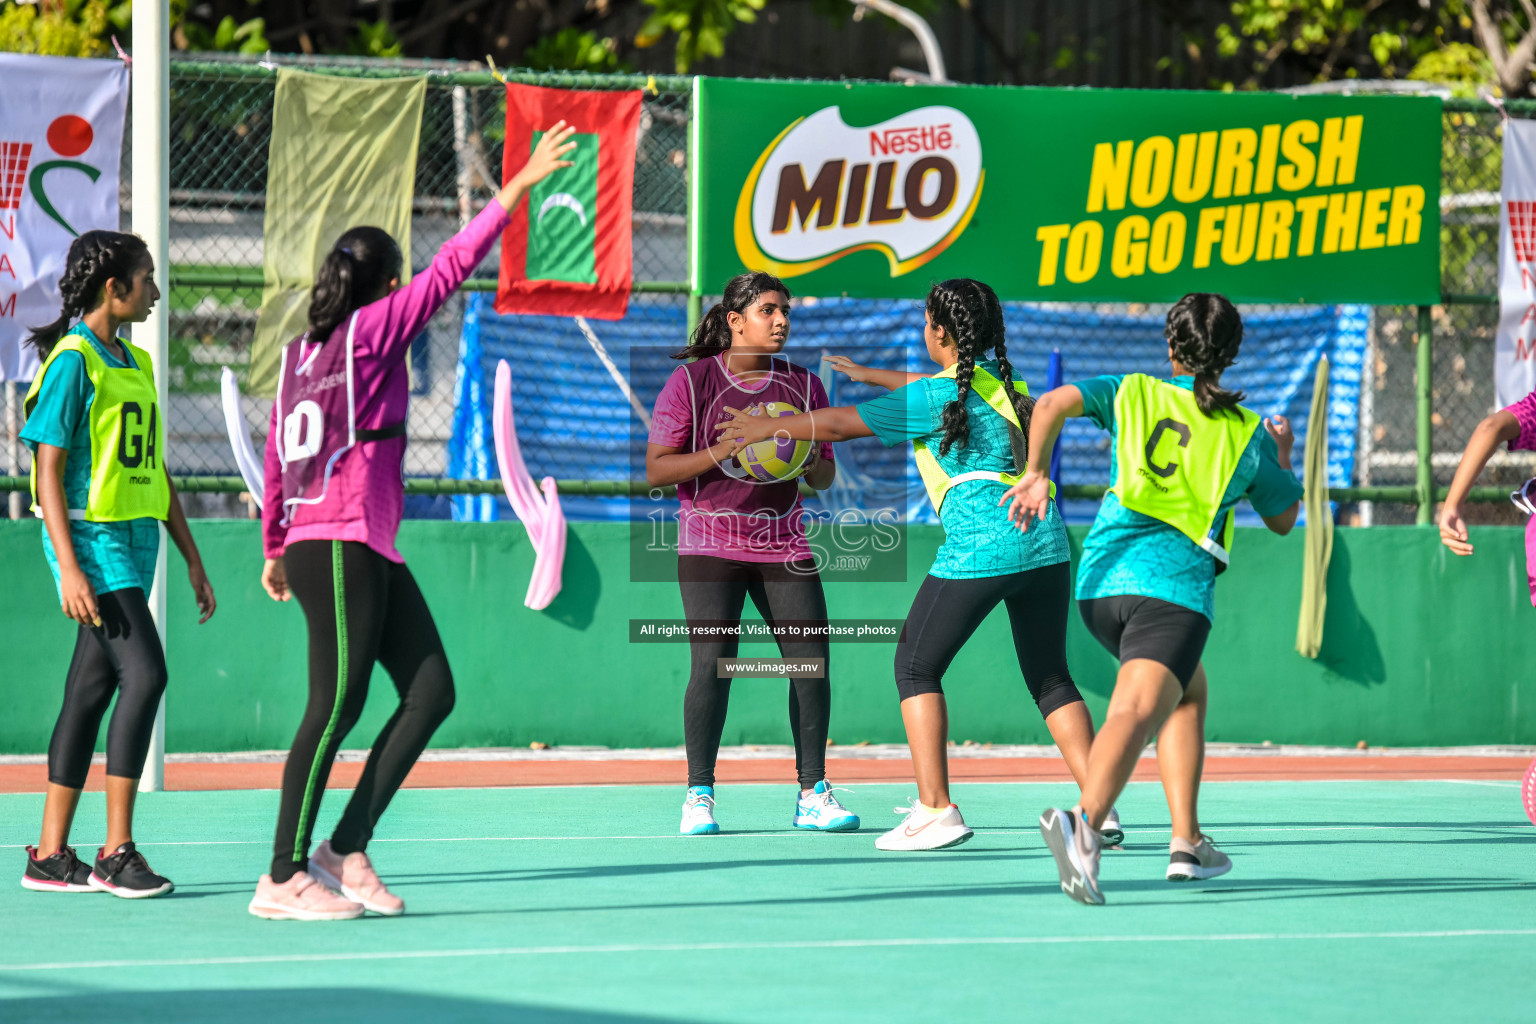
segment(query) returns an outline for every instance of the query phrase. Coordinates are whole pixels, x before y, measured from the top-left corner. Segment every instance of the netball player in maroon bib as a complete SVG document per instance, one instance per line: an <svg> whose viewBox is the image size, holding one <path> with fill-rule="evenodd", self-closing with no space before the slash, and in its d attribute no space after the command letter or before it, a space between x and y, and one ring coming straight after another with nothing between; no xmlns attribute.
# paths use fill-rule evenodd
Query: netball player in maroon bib
<svg viewBox="0 0 1536 1024"><path fill-rule="evenodd" d="M657 399L647 453L647 480L654 486L677 484L680 505L678 570L684 611L690 629L691 671L683 705L689 783L679 832L687 836L719 833L713 814L715 771L732 679L719 671L719 662L737 655L742 608L748 595L766 624L781 626L822 626L814 639L776 638L784 658L828 660L825 595L806 539L798 480L757 481L736 463L737 443L717 441L717 425L732 418L725 408L760 408L779 402L801 412L829 405L818 377L780 355L790 333L790 291L767 273L750 273L730 280L719 303L704 316L687 345L675 358L692 360L674 371ZM829 684L825 672L821 677L790 680L789 711L800 791L792 824L821 832L857 830L860 819L840 805L824 775L829 716ZM825 489L836 475L831 443L814 445L802 477L812 488Z"/></svg>

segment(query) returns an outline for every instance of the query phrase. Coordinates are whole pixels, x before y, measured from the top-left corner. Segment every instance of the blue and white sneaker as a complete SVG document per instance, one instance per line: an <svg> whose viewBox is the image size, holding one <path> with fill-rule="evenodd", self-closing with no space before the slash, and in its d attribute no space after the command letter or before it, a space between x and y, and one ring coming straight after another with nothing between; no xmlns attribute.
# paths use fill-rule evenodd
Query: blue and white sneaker
<svg viewBox="0 0 1536 1024"><path fill-rule="evenodd" d="M713 818L714 796L712 787L701 786L688 788L681 819L680 835L711 835L720 833L719 826Z"/></svg>
<svg viewBox="0 0 1536 1024"><path fill-rule="evenodd" d="M834 790L823 780L818 782L809 796L803 796L797 800L793 823L796 828L826 831L856 831L860 825L859 817L843 807L834 795Z"/></svg>

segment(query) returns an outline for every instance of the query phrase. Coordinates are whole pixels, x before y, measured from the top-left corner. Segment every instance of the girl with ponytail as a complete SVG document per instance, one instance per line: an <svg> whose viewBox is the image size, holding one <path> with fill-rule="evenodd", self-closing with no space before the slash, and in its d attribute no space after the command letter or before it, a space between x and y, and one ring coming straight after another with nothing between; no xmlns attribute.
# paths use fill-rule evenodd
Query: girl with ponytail
<svg viewBox="0 0 1536 1024"><path fill-rule="evenodd" d="M718 672L719 660L736 656L742 608L748 594L765 622L818 630L812 639L777 638L784 657L828 660L826 596L806 539L798 480L756 481L733 458L741 446L717 436L730 408L782 403L799 410L824 409L829 402L818 376L778 356L789 338L791 292L780 280L765 273L746 273L729 280L720 299L702 318L688 344L673 358L692 360L674 371L656 401L646 460L647 479L654 486L677 485L680 505L678 573L684 611L690 628L691 668L683 709L689 780L679 830L682 835L715 835L715 766L725 722L731 678ZM840 804L824 774L831 687L825 672L821 678L795 678L790 683L789 712L796 757L798 796L792 822L795 827L820 831L857 830L859 819ZM799 474L813 489L826 489L836 476L831 445L814 446Z"/></svg>
<svg viewBox="0 0 1536 1024"><path fill-rule="evenodd" d="M1083 903L1104 903L1098 884L1099 829L1129 777L1148 737L1156 731L1159 766L1172 817L1173 835L1166 877L1171 881L1201 880L1226 873L1232 862L1201 833L1196 806L1203 755L1207 680L1200 661L1214 615L1214 577L1228 563L1233 508L1245 496L1273 532L1285 535L1294 523L1302 489L1289 468L1293 437L1284 417L1271 417L1259 431L1260 418L1240 405L1243 394L1221 387L1221 373L1235 361L1242 339L1241 317L1222 295L1195 292L1182 298L1167 314L1165 333L1173 378L1164 380L1141 374L1100 376L1055 389L1038 400L1029 434L1031 452L1050 452L1066 416L1084 416L1113 435L1115 456L1112 484L1082 549L1076 593L1087 628L1121 663L1107 718L1092 745L1081 802L1070 810L1047 808L1040 820L1041 833L1056 860L1063 891ZM1003 498L1023 529L1046 513L1050 485L1042 464L1037 463Z"/></svg>
<svg viewBox="0 0 1536 1024"><path fill-rule="evenodd" d="M402 914L405 904L380 881L365 850L377 823L456 698L447 658L429 608L395 543L403 508L403 476L409 391L406 361L410 343L489 252L529 187L572 164L562 158L577 145L562 121L540 137L524 167L510 175L493 202L444 245L429 266L402 289L403 254L393 238L376 227L355 227L340 236L317 271L305 334L285 345L266 449L262 585L276 602L297 598L308 626L309 698L285 767L270 873L262 876L248 910L268 919L323 920ZM387 669L401 701L373 745L362 775L331 837L310 852L311 837L335 753L362 712L375 661Z"/></svg>
<svg viewBox="0 0 1536 1024"><path fill-rule="evenodd" d="M1069 551L1064 526L1049 497L1046 527L1027 536L1014 529L997 501L1007 484L1024 472L1032 402L1008 359L1002 305L989 285L968 278L935 284L927 298L924 340L939 372L931 376L863 367L843 357L832 357L833 366L854 379L892 392L863 404L767 421L737 414L724 435L746 444L772 435L833 440L876 435L887 447L911 442L930 497L945 527L945 539L913 602L896 654L895 676L919 790L898 825L875 842L878 849L915 852L959 845L973 835L950 798L947 764L948 715L942 680L955 656L998 603L1006 605L1023 680L1075 778L1085 779L1093 722L1068 670L1065 649L1070 580ZM1104 824L1119 842L1117 820Z"/></svg>
<svg viewBox="0 0 1536 1024"><path fill-rule="evenodd" d="M49 778L40 842L29 850L22 886L41 892L107 891L126 898L154 897L172 890L172 882L151 870L133 839L133 806L167 675L164 653L147 602L159 553L161 520L186 561L194 597L205 623L215 610L215 598L164 463L164 422L148 353L117 337L121 325L146 321L160 293L153 280L154 264L142 239L115 231L88 231L71 244L60 286L64 305L58 319L29 333L42 363L25 399L27 422L20 436L33 452L32 508L43 521L43 545L65 615L78 623L73 657L65 680L63 705L49 745ZM67 841L104 714L116 696L106 743L107 839L89 868Z"/></svg>

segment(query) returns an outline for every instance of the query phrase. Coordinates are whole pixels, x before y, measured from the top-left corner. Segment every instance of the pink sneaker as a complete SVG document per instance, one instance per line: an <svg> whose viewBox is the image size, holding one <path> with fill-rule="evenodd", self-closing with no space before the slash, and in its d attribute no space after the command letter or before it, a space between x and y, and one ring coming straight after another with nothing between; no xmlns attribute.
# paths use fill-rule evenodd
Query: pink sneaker
<svg viewBox="0 0 1536 1024"><path fill-rule="evenodd" d="M274 883L270 875L262 875L248 910L255 916L273 920L303 920L308 921L353 919L362 915L365 909L362 905L332 892L306 872L300 871L283 884Z"/></svg>
<svg viewBox="0 0 1536 1024"><path fill-rule="evenodd" d="M404 912L404 901L389 891L375 872L366 853L359 851L343 856L332 849L330 842L326 840L319 845L310 856L309 865L314 877L326 885L338 891L346 898L361 904L368 910L384 916L398 916Z"/></svg>

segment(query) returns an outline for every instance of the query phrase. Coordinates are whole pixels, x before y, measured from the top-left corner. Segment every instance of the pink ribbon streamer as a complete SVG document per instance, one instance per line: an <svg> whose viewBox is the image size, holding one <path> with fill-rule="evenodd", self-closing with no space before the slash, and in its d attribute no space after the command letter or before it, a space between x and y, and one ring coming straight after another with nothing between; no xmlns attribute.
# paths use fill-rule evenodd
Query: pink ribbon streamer
<svg viewBox="0 0 1536 1024"><path fill-rule="evenodd" d="M546 476L536 488L521 455L515 429L511 391L511 370L506 360L501 360L497 368L494 393L493 420L494 442L504 489L515 512L524 525L535 551L535 563L524 606L536 610L545 609L560 592L567 535L566 523L554 477Z"/></svg>

